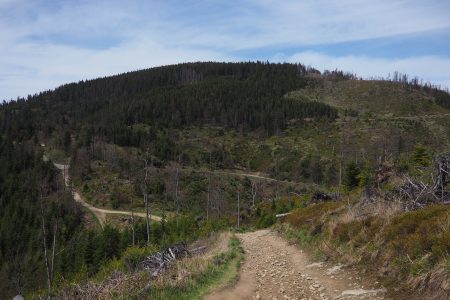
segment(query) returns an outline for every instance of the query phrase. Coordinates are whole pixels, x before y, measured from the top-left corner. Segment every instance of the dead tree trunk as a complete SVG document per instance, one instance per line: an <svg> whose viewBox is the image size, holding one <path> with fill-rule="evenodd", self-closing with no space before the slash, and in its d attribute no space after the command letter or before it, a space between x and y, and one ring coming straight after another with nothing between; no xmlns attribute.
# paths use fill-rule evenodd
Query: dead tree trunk
<svg viewBox="0 0 450 300"><path fill-rule="evenodd" d="M255 200L257 193L257 183L256 181L252 181L251 184L252 201L252 205L254 208L255 204Z"/></svg>
<svg viewBox="0 0 450 300"><path fill-rule="evenodd" d="M238 230L240 226L241 216L241 202L240 204L241 200L240 202L241 198L240 200L239 190L238 192L238 217L237 224L237 228Z"/></svg>
<svg viewBox="0 0 450 300"><path fill-rule="evenodd" d="M134 205L133 197L131 197L131 220L130 218L132 233L132 244L134 247L135 243L135 227L134 212L133 203Z"/></svg>
<svg viewBox="0 0 450 300"><path fill-rule="evenodd" d="M65 192L66 188L66 166L67 165L63 164L63 189Z"/></svg>
<svg viewBox="0 0 450 300"><path fill-rule="evenodd" d="M212 173L211 162L211 152L209 153L210 165L209 171L208 184L207 200L206 211L206 219L208 222L209 216L209 209L210 203L211 185L211 177Z"/></svg>
<svg viewBox="0 0 450 300"><path fill-rule="evenodd" d="M54 262L55 256L56 242L56 238L58 227L58 223L57 219L54 226L53 237L52 254L51 267L51 271L50 275L51 282L53 282L54 276L54 268L55 264Z"/></svg>
<svg viewBox="0 0 450 300"><path fill-rule="evenodd" d="M208 222L209 216L209 210L210 194L210 178L209 176L208 183L208 189L207 196L206 211L206 219Z"/></svg>
<svg viewBox="0 0 450 300"><path fill-rule="evenodd" d="M446 154L448 155L443 155L438 159L437 164L437 176L435 180L434 190L440 190L440 195L442 203L444 201L445 193L445 188L448 182L449 182L448 178L450 174L450 154Z"/></svg>
<svg viewBox="0 0 450 300"><path fill-rule="evenodd" d="M45 220L44 216L43 201L43 197L41 193L40 200L41 219L42 229L42 235L43 247L45 264L47 276L47 282L48 296L50 296L51 286L51 281L50 268L48 259L48 255L46 239Z"/></svg>
<svg viewBox="0 0 450 300"><path fill-rule="evenodd" d="M342 187L342 179L343 171L342 173L343 165L343 144L343 138L341 135L340 144L340 150L339 159L339 189L343 188Z"/></svg>
<svg viewBox="0 0 450 300"><path fill-rule="evenodd" d="M146 225L147 241L147 245L151 244L150 243L150 229L149 210L149 205L147 188L148 174L148 160L146 159L144 159L144 172L143 191L144 202L146 214Z"/></svg>
<svg viewBox="0 0 450 300"><path fill-rule="evenodd" d="M178 194L179 176L179 169L177 166L176 173L176 178L175 189L175 193L176 211L176 225L178 229L179 219L179 207Z"/></svg>

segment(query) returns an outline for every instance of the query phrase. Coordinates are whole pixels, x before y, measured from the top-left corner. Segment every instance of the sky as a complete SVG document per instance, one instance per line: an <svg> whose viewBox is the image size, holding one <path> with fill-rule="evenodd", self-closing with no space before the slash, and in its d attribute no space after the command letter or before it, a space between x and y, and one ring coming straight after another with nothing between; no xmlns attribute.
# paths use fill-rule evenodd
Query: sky
<svg viewBox="0 0 450 300"><path fill-rule="evenodd" d="M13 0L0 0L0 100L14 99L57 87L62 84L157 66L195 61L240 61L299 62L316 68L322 71L338 69L354 73L364 78L387 76L395 71L415 76L446 88L450 86L450 0L335 0L171 0Z"/></svg>

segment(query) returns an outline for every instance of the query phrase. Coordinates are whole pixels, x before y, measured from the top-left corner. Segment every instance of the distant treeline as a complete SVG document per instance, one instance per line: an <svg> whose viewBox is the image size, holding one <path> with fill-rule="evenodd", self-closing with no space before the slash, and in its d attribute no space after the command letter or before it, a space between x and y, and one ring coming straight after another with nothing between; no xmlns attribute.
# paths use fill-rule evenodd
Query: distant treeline
<svg viewBox="0 0 450 300"><path fill-rule="evenodd" d="M447 86L444 90L440 85L435 85L431 83L418 78L417 76L410 78L410 76L406 74L396 71L391 75L386 78L383 77L369 78L373 80L388 81L401 84L409 88L423 91L431 96L435 98L436 104L446 108L450 108L450 94Z"/></svg>

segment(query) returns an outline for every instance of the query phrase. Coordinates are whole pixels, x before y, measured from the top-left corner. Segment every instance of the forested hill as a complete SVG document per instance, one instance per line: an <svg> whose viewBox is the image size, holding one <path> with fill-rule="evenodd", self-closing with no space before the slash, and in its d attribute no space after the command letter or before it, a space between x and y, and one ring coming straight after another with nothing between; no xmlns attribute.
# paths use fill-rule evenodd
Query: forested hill
<svg viewBox="0 0 450 300"><path fill-rule="evenodd" d="M284 93L313 84L313 80L305 75L317 72L300 64L230 63L188 63L127 73L120 75L65 85L54 90L45 92L2 106L0 111L1 133L16 136L30 137L37 128L50 133L56 126L67 125L71 128L85 128L96 132L104 131L107 136L120 138L131 124L142 123L174 127L199 124L214 124L239 130L261 129L268 133L274 133L284 128L288 120L297 118L314 117L322 117L333 118L337 116L336 110L323 103L301 101L283 98Z"/></svg>
<svg viewBox="0 0 450 300"><path fill-rule="evenodd" d="M252 63L190 63L149 69L103 78L64 85L56 89L0 105L0 298L10 297L17 293L24 293L44 288L47 278L72 278L78 274L94 274L103 262L119 255L131 243L129 231L120 235L111 228L98 232L86 230L85 218L89 218L73 201L69 193L64 189L60 176L50 162L43 162L44 155L56 148L64 150L66 157L71 157L74 165L72 172L77 180L76 169L84 167L82 160L96 158L80 154L85 148L99 140L118 145L140 147L155 140L148 131L136 131L132 125L149 125L153 128L174 128L195 125L215 125L240 131L261 130L265 135L277 132L285 127L290 119L310 117L315 118L335 118L338 112L327 104L289 99L284 97L287 92L313 84L307 74L315 73L301 65ZM56 245L56 256L52 273L46 269L43 241L51 254L52 245ZM170 143L166 143L163 151L174 153ZM157 233L153 232L156 245L161 242ZM135 242L140 242L139 223ZM195 237L190 229L189 239Z"/></svg>
<svg viewBox="0 0 450 300"><path fill-rule="evenodd" d="M321 72L300 64L272 64L259 62L231 63L190 63L154 68L65 85L52 90L0 105L0 299L9 298L18 293L41 294L55 292L69 282L90 279L112 260L120 257L133 245L162 247L168 243L204 237L216 230L233 226L236 219L236 191L242 215L238 219L245 225L268 226L274 222L275 213L284 213L289 205L279 199L317 188L339 190L373 186L380 163L385 163L392 174L414 170L418 152L421 164L430 166L432 157L450 149L450 94L429 85L422 85L403 76L391 81L363 81L341 71ZM70 165L70 185L91 205L101 209L144 212L149 200L153 212L163 220L146 227L144 220L130 221L117 216L108 216L105 228L96 223L96 217L75 202L53 162ZM49 268L50 252L56 257ZM288 201L291 209L295 202Z"/></svg>

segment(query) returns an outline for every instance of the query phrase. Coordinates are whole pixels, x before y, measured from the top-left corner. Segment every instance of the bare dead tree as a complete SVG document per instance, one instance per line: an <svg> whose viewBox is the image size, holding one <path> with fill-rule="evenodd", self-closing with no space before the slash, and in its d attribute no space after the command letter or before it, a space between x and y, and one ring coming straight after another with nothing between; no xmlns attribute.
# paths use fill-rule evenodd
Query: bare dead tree
<svg viewBox="0 0 450 300"><path fill-rule="evenodd" d="M241 228L240 227L240 193L238 189L237 194L237 229Z"/></svg>
<svg viewBox="0 0 450 300"><path fill-rule="evenodd" d="M55 262L55 256L59 254L55 254L56 248L57 236L58 226L58 222L57 217L53 226L53 237L52 248L51 259L49 259L49 251L47 247L47 235L45 222L44 209L43 198L44 200L44 189L41 185L40 198L39 196L40 204L40 208L42 231L42 237L44 256L44 260L46 269L47 279L47 283L48 297L50 297L51 290L52 284L54 278Z"/></svg>
<svg viewBox="0 0 450 300"><path fill-rule="evenodd" d="M437 163L436 165L437 169L437 173L435 181L434 187L436 190L440 189L441 199L441 201L444 201L445 191L445 187L450 181L448 178L450 178L450 154L446 154L448 155L443 155L437 159Z"/></svg>
<svg viewBox="0 0 450 300"><path fill-rule="evenodd" d="M212 198L211 207L214 212L215 210L216 216L220 218L221 213L220 208L220 195L221 195L219 183L213 181L212 189L213 193L212 194Z"/></svg>
<svg viewBox="0 0 450 300"><path fill-rule="evenodd" d="M63 173L62 171L63 175L63 189L65 192L66 188L66 166L67 165L63 164Z"/></svg>
<svg viewBox="0 0 450 300"><path fill-rule="evenodd" d="M135 227L134 208L134 198L135 197L131 196L130 201L130 217L129 222L131 226L132 234L132 244L134 247L135 243ZM123 173L125 177L129 179L131 176L130 171L130 167L129 165L124 168L123 169ZM127 161L130 163L130 160Z"/></svg>
<svg viewBox="0 0 450 300"><path fill-rule="evenodd" d="M252 206L255 206L255 199L257 194L258 188L257 182L254 180L251 181L251 186L252 202Z"/></svg>
<svg viewBox="0 0 450 300"><path fill-rule="evenodd" d="M178 195L179 177L179 168L177 165L176 174L175 190L175 194L176 210L176 224L178 228L179 218L179 202Z"/></svg>
<svg viewBox="0 0 450 300"><path fill-rule="evenodd" d="M180 154L178 161L179 164L176 169L175 188L175 193L176 211L176 225L178 229L179 215L179 208L180 208L178 196L179 180L179 169L181 162L181 156Z"/></svg>
<svg viewBox="0 0 450 300"><path fill-rule="evenodd" d="M131 216L130 220L132 232L132 244L134 247L135 243L135 227L134 210L134 204L133 195L131 198L131 209L130 207L131 212Z"/></svg>
<svg viewBox="0 0 450 300"><path fill-rule="evenodd" d="M144 163L144 179L142 184L142 188L146 213L146 223L147 241L147 245L151 244L150 243L150 229L149 210L148 191L147 192L148 178L148 161L147 159L143 159Z"/></svg>
<svg viewBox="0 0 450 300"><path fill-rule="evenodd" d="M47 276L47 282L48 296L50 296L51 286L51 277L50 268L49 264L47 247L46 238L45 221L43 205L43 200L44 196L41 190L40 201L41 222L42 226L42 237L44 256L45 264Z"/></svg>
<svg viewBox="0 0 450 300"><path fill-rule="evenodd" d="M52 251L51 268L50 276L51 278L51 282L53 282L54 276L55 257L56 242L56 238L58 227L58 222L57 218L54 225L53 234L53 240Z"/></svg>
<svg viewBox="0 0 450 300"><path fill-rule="evenodd" d="M343 187L342 186L342 179L343 171L342 173L343 165L343 133L341 133L340 145L339 154L339 188Z"/></svg>
<svg viewBox="0 0 450 300"><path fill-rule="evenodd" d="M18 295L23 295L24 289L25 277L26 271L25 271L27 263L23 258L23 255L17 250L19 249L15 249L13 254L7 258L9 260L10 264L6 265L7 269L9 266L10 270L9 272L11 275L11 280L13 283L16 291Z"/></svg>
<svg viewBox="0 0 450 300"><path fill-rule="evenodd" d="M209 218L209 209L210 203L211 185L211 177L212 173L211 162L211 151L209 152L209 156L210 164L209 162L210 168L209 167L208 185L207 197L206 210L206 220L210 219Z"/></svg>

